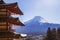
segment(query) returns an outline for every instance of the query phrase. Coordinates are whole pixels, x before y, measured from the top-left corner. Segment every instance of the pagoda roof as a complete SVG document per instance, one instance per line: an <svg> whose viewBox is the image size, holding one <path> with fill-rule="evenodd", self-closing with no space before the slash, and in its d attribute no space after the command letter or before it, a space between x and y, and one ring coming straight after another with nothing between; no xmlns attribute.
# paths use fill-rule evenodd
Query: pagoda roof
<svg viewBox="0 0 60 40"><path fill-rule="evenodd" d="M24 15L23 14L21 10L20 10L17 4L17 1L16 3L6 4L2 4L0 5L0 9L6 9L10 12L16 14ZM13 10L12 11L12 9L13 9Z"/></svg>
<svg viewBox="0 0 60 40"><path fill-rule="evenodd" d="M12 8L7 10L9 10L9 13L18 14L23 15L23 12L22 14L21 10L18 9L20 8Z"/></svg>

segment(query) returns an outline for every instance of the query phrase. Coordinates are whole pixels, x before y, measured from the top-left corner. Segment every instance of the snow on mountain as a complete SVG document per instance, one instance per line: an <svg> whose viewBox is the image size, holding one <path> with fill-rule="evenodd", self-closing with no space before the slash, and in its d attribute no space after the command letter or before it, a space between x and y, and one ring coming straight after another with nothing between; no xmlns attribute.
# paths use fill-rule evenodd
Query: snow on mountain
<svg viewBox="0 0 60 40"><path fill-rule="evenodd" d="M46 33L46 32L48 28L49 27L54 28L58 28L60 25L60 24L57 24L49 23L43 18L39 16L35 16L34 18L26 22L25 21L25 26L23 27L15 27L16 31L16 32L20 33L31 34L41 34ZM42 20L43 20L43 21L42 22Z"/></svg>

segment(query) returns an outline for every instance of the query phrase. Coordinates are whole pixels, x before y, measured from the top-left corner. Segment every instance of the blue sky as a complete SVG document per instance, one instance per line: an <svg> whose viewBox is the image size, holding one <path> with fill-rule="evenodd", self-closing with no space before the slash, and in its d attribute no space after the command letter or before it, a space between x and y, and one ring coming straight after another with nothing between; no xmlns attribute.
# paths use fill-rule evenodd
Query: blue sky
<svg viewBox="0 0 60 40"><path fill-rule="evenodd" d="M48 21L46 22L53 23L59 23L60 25L60 0L3 0L7 3L11 3L18 2L18 5L20 9L21 9L24 14L23 16L19 16L20 20L23 22L27 21L31 19L35 16L40 16L44 18L46 20Z"/></svg>

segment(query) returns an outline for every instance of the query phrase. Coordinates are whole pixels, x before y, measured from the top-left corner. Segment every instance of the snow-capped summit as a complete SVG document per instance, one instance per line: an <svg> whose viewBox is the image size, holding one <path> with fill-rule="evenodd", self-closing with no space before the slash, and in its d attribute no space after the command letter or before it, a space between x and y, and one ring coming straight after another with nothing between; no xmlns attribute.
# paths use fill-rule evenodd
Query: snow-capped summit
<svg viewBox="0 0 60 40"><path fill-rule="evenodd" d="M47 20L46 20L40 16L35 16L34 18L30 19L30 20L25 22L25 24L28 24L32 22L33 23L37 22L42 23L47 23Z"/></svg>
<svg viewBox="0 0 60 40"><path fill-rule="evenodd" d="M38 16L35 16L32 20L32 21L37 22L41 21L42 17Z"/></svg>

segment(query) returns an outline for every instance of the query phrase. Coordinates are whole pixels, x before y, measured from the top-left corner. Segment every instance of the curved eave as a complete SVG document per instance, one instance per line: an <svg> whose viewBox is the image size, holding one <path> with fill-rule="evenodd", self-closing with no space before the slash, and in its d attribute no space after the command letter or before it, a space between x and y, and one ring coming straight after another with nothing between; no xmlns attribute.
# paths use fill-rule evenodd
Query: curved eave
<svg viewBox="0 0 60 40"><path fill-rule="evenodd" d="M26 26L21 22L19 21L15 21L13 20L8 22L15 25L24 26Z"/></svg>
<svg viewBox="0 0 60 40"><path fill-rule="evenodd" d="M9 23L19 26L26 26L22 23L20 22L16 23L18 22L9 22Z"/></svg>
<svg viewBox="0 0 60 40"><path fill-rule="evenodd" d="M18 14L23 15L22 11L20 9L16 8L12 8L8 9L10 13Z"/></svg>

